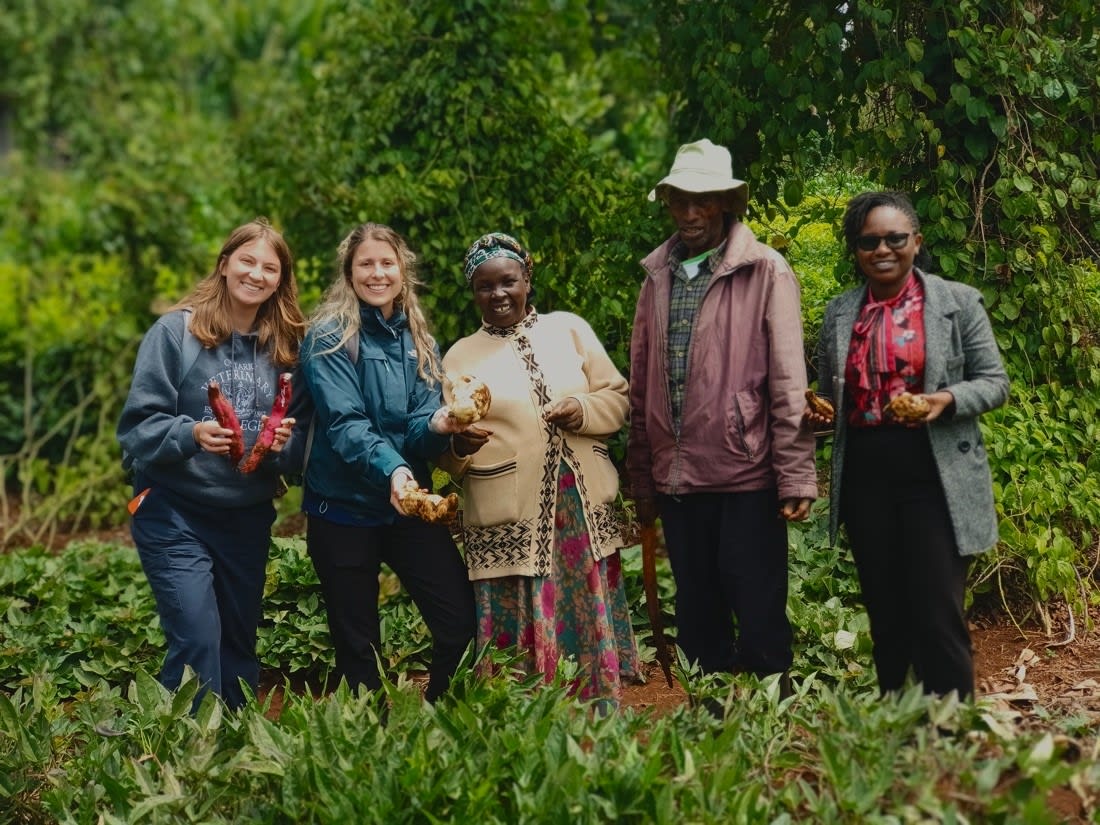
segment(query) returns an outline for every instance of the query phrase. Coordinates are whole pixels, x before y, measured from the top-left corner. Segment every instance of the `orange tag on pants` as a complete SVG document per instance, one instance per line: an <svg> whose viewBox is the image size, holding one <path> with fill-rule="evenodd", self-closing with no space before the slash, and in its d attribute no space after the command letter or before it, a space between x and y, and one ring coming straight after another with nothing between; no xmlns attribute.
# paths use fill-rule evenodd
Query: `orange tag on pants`
<svg viewBox="0 0 1100 825"><path fill-rule="evenodd" d="M150 492L151 488L146 488L146 489L137 494L133 499L131 499L127 505L127 510L131 516L135 515L137 511L140 507L146 495Z"/></svg>

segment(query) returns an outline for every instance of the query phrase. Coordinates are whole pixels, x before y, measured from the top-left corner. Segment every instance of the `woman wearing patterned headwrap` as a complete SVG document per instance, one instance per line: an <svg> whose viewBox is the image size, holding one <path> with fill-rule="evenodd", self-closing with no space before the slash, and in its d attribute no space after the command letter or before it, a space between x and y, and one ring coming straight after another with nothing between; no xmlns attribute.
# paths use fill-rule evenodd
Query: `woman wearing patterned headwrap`
<svg viewBox="0 0 1100 825"><path fill-rule="evenodd" d="M532 295L530 254L513 238L500 232L480 237L465 254L464 273L483 322L479 330L454 344L442 362L447 377L470 375L488 384L493 402L484 420L455 436L441 464L463 485L466 563L474 584L478 624L478 646L517 647L530 670L552 678L560 661L572 658L580 668L574 688L582 698L621 699L622 685L638 674L638 655L621 575L621 530L613 508L619 480L604 442L624 425L628 406L627 385L588 323L566 311L540 315L528 301Z"/></svg>

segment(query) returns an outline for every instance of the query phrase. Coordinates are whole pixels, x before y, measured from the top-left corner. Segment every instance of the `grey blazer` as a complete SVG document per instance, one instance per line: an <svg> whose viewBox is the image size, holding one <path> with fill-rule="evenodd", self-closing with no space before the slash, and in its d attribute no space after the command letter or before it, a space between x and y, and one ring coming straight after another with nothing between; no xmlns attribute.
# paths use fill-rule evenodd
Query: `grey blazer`
<svg viewBox="0 0 1100 825"><path fill-rule="evenodd" d="M998 526L988 459L977 416L1001 405L1007 400L1009 384L979 290L916 270L925 290L924 318L926 342L925 361L925 392L949 390L955 398L954 414L945 414L927 426L933 452L946 499L960 555L975 555L997 544ZM846 440L848 411L844 391L844 369L853 327L866 297L865 284L837 296L827 305L817 349L820 391L831 392L837 411L835 426L830 493L830 539L835 542L839 521L839 504Z"/></svg>

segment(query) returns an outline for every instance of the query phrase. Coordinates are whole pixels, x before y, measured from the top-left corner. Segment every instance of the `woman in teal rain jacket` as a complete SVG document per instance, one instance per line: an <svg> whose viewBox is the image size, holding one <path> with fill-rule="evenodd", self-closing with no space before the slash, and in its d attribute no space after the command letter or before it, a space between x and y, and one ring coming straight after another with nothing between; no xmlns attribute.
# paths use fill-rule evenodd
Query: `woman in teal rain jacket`
<svg viewBox="0 0 1100 825"><path fill-rule="evenodd" d="M314 316L302 350L303 373L315 403L313 432L304 479L303 509L307 516L307 546L322 586L335 652L337 677L374 690L381 685L375 657L382 653L378 605L380 565L385 562L397 575L421 611L433 640L427 699L432 702L443 693L475 631L473 595L464 564L447 527L406 516L400 502L409 482L431 489L430 463L446 449L455 426L442 402L439 352L416 298L415 257L403 238L389 227L368 222L353 230L339 248L339 273Z"/></svg>

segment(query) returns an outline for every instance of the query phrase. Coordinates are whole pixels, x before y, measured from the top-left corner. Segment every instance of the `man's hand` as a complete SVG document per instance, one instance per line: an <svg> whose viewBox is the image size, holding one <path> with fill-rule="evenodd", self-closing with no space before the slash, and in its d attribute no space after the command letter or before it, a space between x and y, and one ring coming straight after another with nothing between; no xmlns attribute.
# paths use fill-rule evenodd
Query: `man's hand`
<svg viewBox="0 0 1100 825"><path fill-rule="evenodd" d="M789 498L781 501L780 516L788 521L804 521L809 515L813 501L811 498Z"/></svg>

